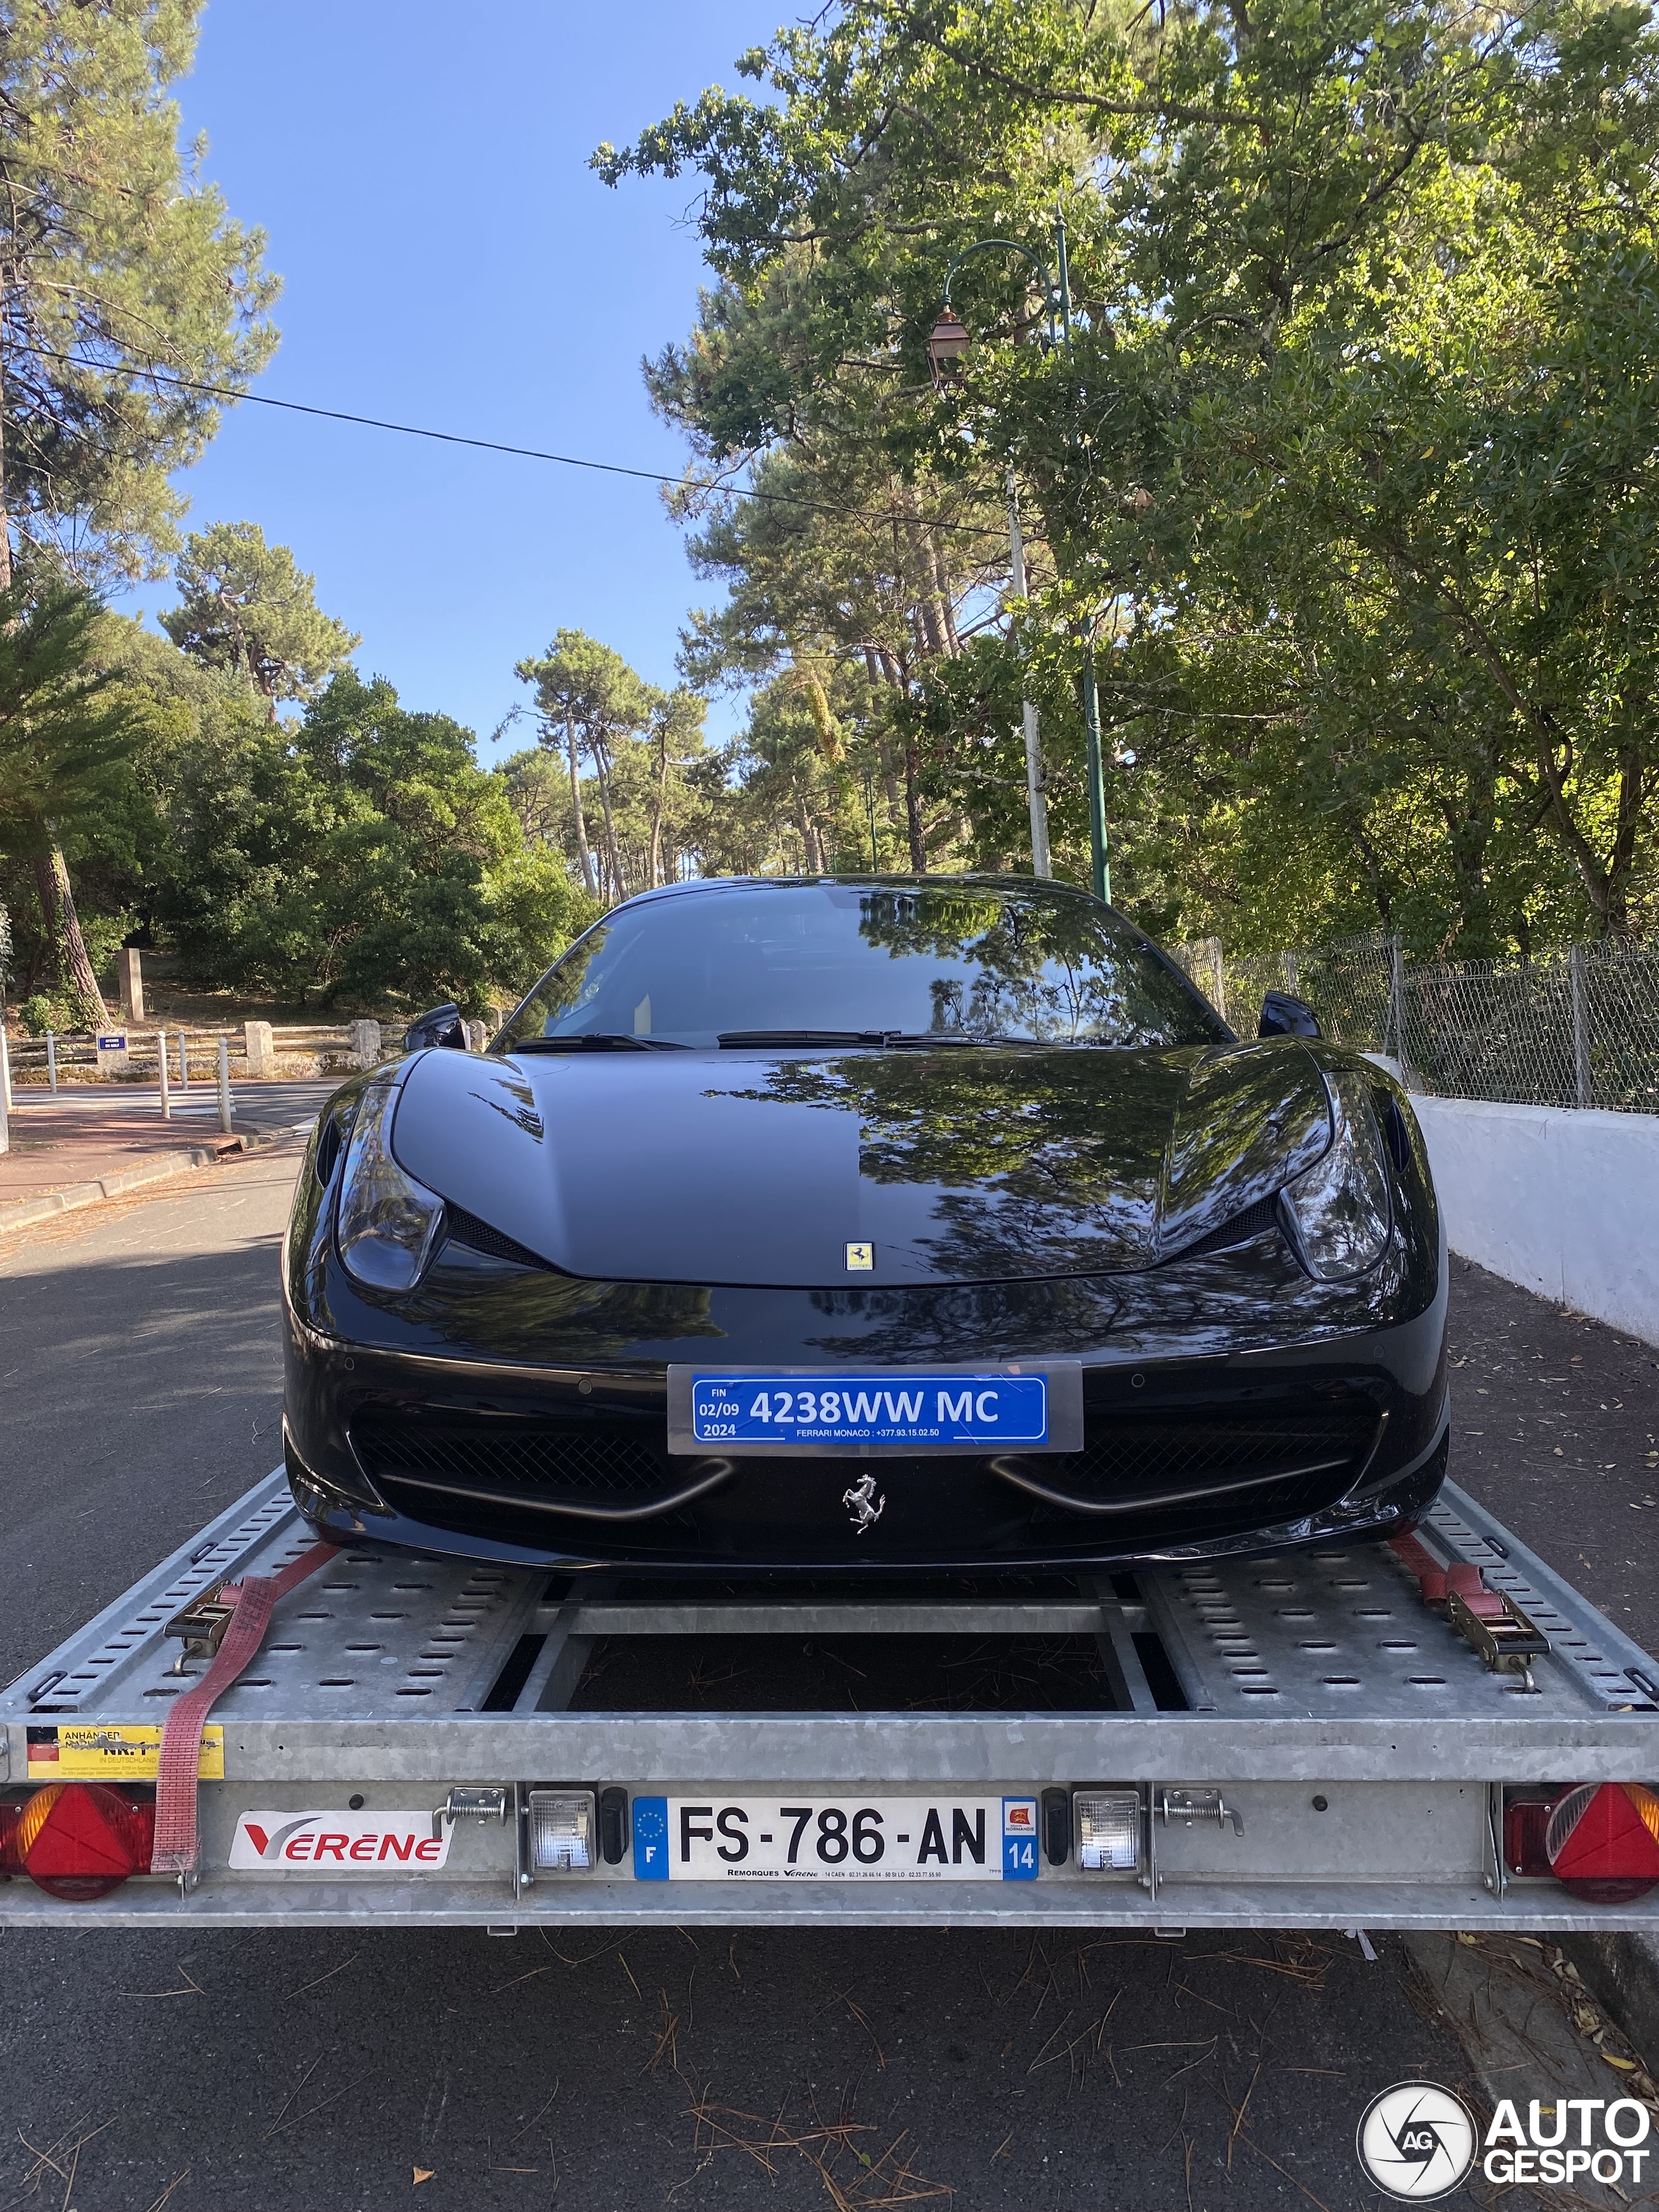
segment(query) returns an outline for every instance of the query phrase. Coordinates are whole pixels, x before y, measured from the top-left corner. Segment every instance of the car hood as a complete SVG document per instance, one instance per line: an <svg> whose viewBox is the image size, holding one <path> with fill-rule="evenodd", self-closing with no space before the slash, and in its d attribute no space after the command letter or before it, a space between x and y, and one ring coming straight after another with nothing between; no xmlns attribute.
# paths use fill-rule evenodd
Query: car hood
<svg viewBox="0 0 1659 2212"><path fill-rule="evenodd" d="M501 1058L433 1049L409 1063L395 1120L392 1149L409 1175L566 1272L599 1279L811 1288L1008 1280L1143 1269L1198 1241L1313 1163L1331 1141L1328 1098L1316 1060L1295 1039L1237 1046L1151 1050L961 1048L836 1053L617 1051ZM849 1245L872 1245L873 1266L849 1271Z"/></svg>

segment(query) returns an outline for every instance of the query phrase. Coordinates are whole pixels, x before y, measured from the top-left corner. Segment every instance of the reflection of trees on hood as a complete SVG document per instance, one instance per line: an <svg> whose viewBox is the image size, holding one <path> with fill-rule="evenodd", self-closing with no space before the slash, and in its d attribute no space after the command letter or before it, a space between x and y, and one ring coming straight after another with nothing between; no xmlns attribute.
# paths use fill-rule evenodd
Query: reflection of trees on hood
<svg viewBox="0 0 1659 2212"><path fill-rule="evenodd" d="M1376 1285L1311 1284L1282 1246L1269 1261L1258 1243L1163 1267L1091 1276L872 1290L834 1289L810 1294L824 1325L811 1340L824 1360L842 1363L920 1364L944 1359L1005 1361L1079 1354L1099 1349L1109 1335L1120 1358L1133 1350L1151 1358L1170 1352L1188 1358L1237 1352L1254 1340L1266 1346L1282 1343L1287 1322L1299 1327L1309 1339L1363 1327L1375 1317Z"/></svg>
<svg viewBox="0 0 1659 2212"><path fill-rule="evenodd" d="M1149 1191L1127 1190L1092 1206L1046 1203L1042 1196L1004 1188L998 1193L940 1192L932 1212L939 1232L915 1239L939 1273L957 1280L1018 1276L1027 1279L1054 1274L1098 1274L1144 1267L1151 1256L1156 1218L1156 1185Z"/></svg>
<svg viewBox="0 0 1659 2212"><path fill-rule="evenodd" d="M858 1114L861 1126L860 1173L867 1181L963 1188L981 1186L1069 1206L1105 1201L1136 1188L1155 1196L1172 1120L1200 1051L1189 1047L1164 1053L1040 1054L986 1048L939 1054L862 1054L823 1061L788 1061L769 1069L759 1085L732 1093L758 1101Z"/></svg>
<svg viewBox="0 0 1659 2212"><path fill-rule="evenodd" d="M1310 1054L1290 1041L1210 1055L1196 1046L1156 1053L972 1051L871 1054L775 1065L758 1085L732 1092L746 1099L858 1114L860 1126L860 1176L867 1182L933 1188L934 1236L917 1239L940 1267L958 1273L1002 1273L1017 1260L1030 1273L1134 1267L1200 1238L1312 1164L1330 1139L1322 1083Z"/></svg>
<svg viewBox="0 0 1659 2212"><path fill-rule="evenodd" d="M414 1298L403 1301L398 1310L445 1343L470 1347L487 1346L491 1357L584 1365L635 1355L646 1344L719 1336L723 1333L710 1316L711 1291L690 1285L595 1282L550 1273L533 1275L452 1248L442 1255ZM486 1268L498 1275L494 1282L479 1279Z"/></svg>
<svg viewBox="0 0 1659 2212"><path fill-rule="evenodd" d="M933 1360L1001 1359L1064 1355L1097 1346L1113 1323L1116 1301L1095 1280L1078 1278L1046 1282L1002 1282L878 1291L830 1290L811 1294L811 1304L825 1319L826 1331L811 1340L826 1360L915 1364Z"/></svg>
<svg viewBox="0 0 1659 2212"><path fill-rule="evenodd" d="M934 957L976 970L970 982L953 975L933 983L933 1027L941 1032L1021 1036L1047 1042L1099 1039L1126 1047L1218 1040L1219 1030L1184 985L1138 942L1080 901L1058 898L1050 903L965 890L895 890L869 893L862 902L860 935L897 957Z"/></svg>

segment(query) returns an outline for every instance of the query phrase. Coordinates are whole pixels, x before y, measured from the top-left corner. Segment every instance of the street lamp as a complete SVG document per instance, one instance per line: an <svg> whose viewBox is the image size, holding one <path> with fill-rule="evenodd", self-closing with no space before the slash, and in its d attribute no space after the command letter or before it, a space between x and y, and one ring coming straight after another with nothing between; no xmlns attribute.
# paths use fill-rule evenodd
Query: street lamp
<svg viewBox="0 0 1659 2212"><path fill-rule="evenodd" d="M934 384L941 392L959 377L969 347L969 333L947 305L943 310L926 347Z"/></svg>
<svg viewBox="0 0 1659 2212"><path fill-rule="evenodd" d="M1054 228L1058 282L1040 255L1023 241L998 238L977 241L955 254L946 270L939 315L926 348L935 386L944 392L961 379L969 346L969 334L952 308L950 292L957 271L970 258L987 252L1014 253L1028 262L1041 283L1048 329L1043 342L1052 349L1071 348L1071 306L1067 243L1063 217L1057 214ZM1084 647L1083 684L1086 744L1092 890L1103 902L1110 902L1110 881L1105 815L1103 750L1091 624L1079 626ZM1034 874L1049 875L1048 823L1036 710L1031 701L1023 700ZM1014 471L1009 464L1007 483L1013 592L1024 597L1024 565L1016 500Z"/></svg>

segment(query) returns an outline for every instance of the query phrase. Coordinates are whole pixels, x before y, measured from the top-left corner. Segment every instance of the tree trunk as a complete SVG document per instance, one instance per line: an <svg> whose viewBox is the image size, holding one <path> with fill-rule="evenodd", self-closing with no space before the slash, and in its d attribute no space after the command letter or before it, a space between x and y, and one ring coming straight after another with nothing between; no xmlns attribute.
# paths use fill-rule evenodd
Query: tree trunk
<svg viewBox="0 0 1659 2212"><path fill-rule="evenodd" d="M597 895L597 888L580 788L579 756L574 721L567 716L565 732L575 835L584 886L591 895Z"/></svg>
<svg viewBox="0 0 1659 2212"><path fill-rule="evenodd" d="M649 872L651 888L658 888L662 881L662 826L665 805L667 723L665 715L659 728L656 783L650 831Z"/></svg>
<svg viewBox="0 0 1659 2212"><path fill-rule="evenodd" d="M919 786L920 757L918 746L913 741L907 746L904 763L907 830L912 872L918 875L925 874L927 870L926 845L921 819Z"/></svg>
<svg viewBox="0 0 1659 2212"><path fill-rule="evenodd" d="M939 617L946 651L951 658L961 653L960 641L955 622L951 578L945 561L934 533L930 530L927 534L938 595Z"/></svg>
<svg viewBox="0 0 1659 2212"><path fill-rule="evenodd" d="M94 975L79 924L64 858L54 839L49 855L34 862L37 890L47 936L58 950L63 981L72 1001L78 1025L97 1030L107 1026L109 1017Z"/></svg>
<svg viewBox="0 0 1659 2212"><path fill-rule="evenodd" d="M627 896L626 881L615 828L609 785L609 763L604 741L597 741L593 748L593 756L599 777L605 828L608 867L612 900L618 901Z"/></svg>
<svg viewBox="0 0 1659 2212"><path fill-rule="evenodd" d="M13 580L13 568L9 534L9 505L6 480L6 452L4 438L5 363L3 349L5 295L3 282L0 282L0 591L9 590Z"/></svg>

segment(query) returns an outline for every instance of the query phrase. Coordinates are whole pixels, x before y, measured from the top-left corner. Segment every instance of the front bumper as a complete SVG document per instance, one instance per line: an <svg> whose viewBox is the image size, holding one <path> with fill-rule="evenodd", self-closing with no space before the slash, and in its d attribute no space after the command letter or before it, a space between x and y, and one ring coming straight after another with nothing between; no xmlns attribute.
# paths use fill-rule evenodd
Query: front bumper
<svg viewBox="0 0 1659 2212"><path fill-rule="evenodd" d="M1109 1339L1085 1364L1085 1450L1026 1457L697 1458L666 1453L665 1370L673 1345L653 1360L532 1366L349 1346L291 1322L286 1428L289 1471L302 1511L333 1535L513 1563L679 1575L1073 1572L1399 1530L1428 1504L1444 1474L1448 1439L1442 1296L1411 1321L1289 1345L1148 1358ZM843 1494L869 1472L886 1502L878 1523L860 1532ZM735 1311L716 1334L723 1363L746 1334ZM795 1360L828 1366L823 1341L796 1338ZM789 1364L774 1326L765 1342L768 1359Z"/></svg>

